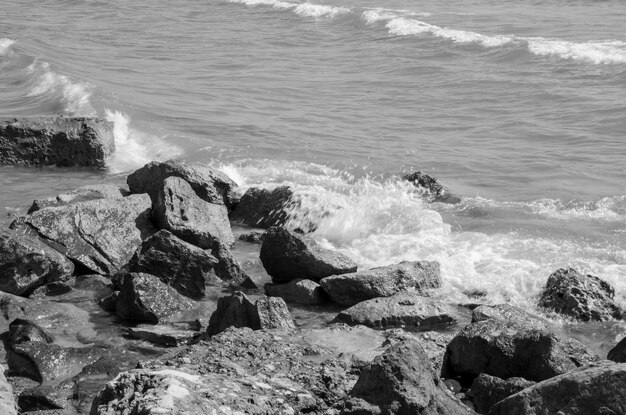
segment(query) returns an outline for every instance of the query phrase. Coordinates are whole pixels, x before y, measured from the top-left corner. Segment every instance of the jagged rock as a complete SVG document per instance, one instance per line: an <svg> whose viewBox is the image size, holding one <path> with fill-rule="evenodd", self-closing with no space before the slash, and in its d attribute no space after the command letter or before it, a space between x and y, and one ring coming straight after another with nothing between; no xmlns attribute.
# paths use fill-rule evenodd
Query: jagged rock
<svg viewBox="0 0 626 415"><path fill-rule="evenodd" d="M46 283L69 277L74 272L74 265L64 256L44 243L37 237L19 232L0 231L0 290L17 295L27 295L38 287Z"/></svg>
<svg viewBox="0 0 626 415"><path fill-rule="evenodd" d="M439 263L431 261L405 262L358 272L332 276L321 279L320 284L326 293L337 303L344 305L351 306L363 301L379 297L388 297L402 291L412 291L419 294L426 294L426 290L441 287L441 280Z"/></svg>
<svg viewBox="0 0 626 415"><path fill-rule="evenodd" d="M626 336L621 341L617 343L615 347L614 347L608 352L607 359L616 362L622 363L626 363Z"/></svg>
<svg viewBox="0 0 626 415"><path fill-rule="evenodd" d="M284 228L274 227L268 230L260 252L260 258L266 271L272 277L273 283L288 282L294 279L310 279L316 281L329 276L353 272L357 271L357 266L352 260L341 253L324 248L311 238L288 230Z"/></svg>
<svg viewBox="0 0 626 415"><path fill-rule="evenodd" d="M40 199L34 200L27 213L30 214L43 208L63 206L69 204L101 199L120 199L129 195L129 192L113 184L97 184L83 186L69 192L45 199Z"/></svg>
<svg viewBox="0 0 626 415"><path fill-rule="evenodd" d="M534 415L553 414L586 415L624 414L626 406L626 363L603 362L576 369L536 384L521 391L497 403L488 414L492 415Z"/></svg>
<svg viewBox="0 0 626 415"><path fill-rule="evenodd" d="M106 158L115 150L113 132L113 123L99 118L73 117L53 116L55 117L35 117L7 120L0 122L0 164L15 164L39 166L45 165L68 166L87 166L104 167Z"/></svg>
<svg viewBox="0 0 626 415"><path fill-rule="evenodd" d="M279 328L282 329L291 329L295 328L294 324L287 307L285 303L281 298L275 297L268 297L259 299L253 304L242 292L236 292L230 296L219 298L216 311L211 316L207 331L211 336L220 333L230 327L248 327L254 330Z"/></svg>
<svg viewBox="0 0 626 415"><path fill-rule="evenodd" d="M260 244L262 243L265 237L265 232L262 232L254 231L245 234L241 234L238 238L239 240L244 241L249 243Z"/></svg>
<svg viewBox="0 0 626 415"><path fill-rule="evenodd" d="M528 313L522 309L508 304L499 304L495 305L482 305L476 308L472 312L471 323L483 321L490 319L496 319L518 323L527 327L533 327L542 329L546 329L547 322L540 318Z"/></svg>
<svg viewBox="0 0 626 415"><path fill-rule="evenodd" d="M293 280L289 282L281 284L266 284L264 288L266 295L273 297L279 297L288 302L310 305L321 304L328 301L327 296L319 284L311 280Z"/></svg>
<svg viewBox="0 0 626 415"><path fill-rule="evenodd" d="M487 414L492 407L500 401L537 383L530 381L520 377L513 377L505 380L485 374L480 374L471 385L472 401L477 412L483 414Z"/></svg>
<svg viewBox="0 0 626 415"><path fill-rule="evenodd" d="M422 330L430 330L447 326L456 323L456 310L451 306L429 298L412 293L401 292L389 297L376 298L361 302L341 312L335 317L334 321L354 325L360 324L374 328L390 328L394 327L415 328Z"/></svg>
<svg viewBox="0 0 626 415"><path fill-rule="evenodd" d="M468 325L455 336L448 345L442 373L447 378L464 377L471 381L477 376L482 373L506 379L512 377L521 377L533 381L541 381L600 359L577 341L572 339L560 338L545 329L524 326L518 323L494 319L490 319Z"/></svg>
<svg viewBox="0 0 626 415"><path fill-rule="evenodd" d="M204 249L212 248L214 242L221 242L227 245L234 244L234 237L229 222L227 208L222 204L209 203L197 196L191 185L181 178L175 176L166 178L160 188L154 201L152 214L155 222L160 229L165 229L185 241Z"/></svg>
<svg viewBox="0 0 626 415"><path fill-rule="evenodd" d="M131 193L148 193L153 201L155 201L165 179L172 176L181 178L189 183L198 196L204 201L215 204L225 204L225 198L227 194L236 184L227 176L223 173L205 166L195 164L189 165L182 161L174 160L170 160L163 162L153 161L129 175L127 181Z"/></svg>
<svg viewBox="0 0 626 415"><path fill-rule="evenodd" d="M600 278L590 275L583 275L574 269L559 269L549 276L545 289L539 301L539 306L573 318L580 321L600 321L622 318L622 311L613 300L615 291L612 286Z"/></svg>
<svg viewBox="0 0 626 415"><path fill-rule="evenodd" d="M293 193L289 186L283 186L271 190L256 188L251 188L247 190L238 203L231 216L232 221L241 222L250 226L265 228L284 225L288 217L286 210L292 202Z"/></svg>
<svg viewBox="0 0 626 415"><path fill-rule="evenodd" d="M0 364L0 413L4 415L17 415L17 408L15 400L13 394L13 390L11 386L6 379L4 373L4 367Z"/></svg>
<svg viewBox="0 0 626 415"><path fill-rule="evenodd" d="M200 336L200 332L191 329L172 325L164 325L160 324L155 326L149 325L141 325L128 329L128 334L132 337L148 341L155 344L172 347L176 347L187 344L192 342Z"/></svg>
<svg viewBox="0 0 626 415"><path fill-rule="evenodd" d="M236 259L232 255L232 254L226 245L218 241L214 241L211 252L214 257L218 260L214 267L215 274L223 281L228 282L232 287L257 288L257 286L244 270Z"/></svg>
<svg viewBox="0 0 626 415"><path fill-rule="evenodd" d="M474 412L466 407L451 394L435 374L425 353L419 342L413 339L393 345L363 369L356 384L350 393L350 398L346 403L346 408L341 414L350 415L388 414L409 415L470 414Z"/></svg>
<svg viewBox="0 0 626 415"><path fill-rule="evenodd" d="M18 398L18 405L21 413L38 411L46 411L58 409L63 409L69 406L74 392L74 382L70 380L57 385L43 385L23 391ZM37 415L41 414L38 412Z"/></svg>
<svg viewBox="0 0 626 415"><path fill-rule="evenodd" d="M12 321L9 325L9 344L12 346L18 344L29 342L35 342L52 343L53 339L43 328L31 321L19 318Z"/></svg>
<svg viewBox="0 0 626 415"><path fill-rule="evenodd" d="M450 194L447 188L439 183L435 178L427 174L418 171L404 176L401 179L411 182L417 187L425 190L428 194L429 198L433 201L453 204L460 203L460 198L454 195Z"/></svg>
<svg viewBox="0 0 626 415"><path fill-rule="evenodd" d="M171 321L184 312L192 308L193 304L185 297L153 275L142 273L128 273L118 276L122 281L122 286L116 302L116 312L122 318L128 320L144 321L157 324L166 321Z"/></svg>
<svg viewBox="0 0 626 415"><path fill-rule="evenodd" d="M77 203L64 206L42 209L25 218L25 223L31 226L44 238L58 250L80 266L76 271L87 271L83 273L113 274L126 264L143 239L155 232L150 220L151 203L147 195L132 195L121 199L103 199Z"/></svg>

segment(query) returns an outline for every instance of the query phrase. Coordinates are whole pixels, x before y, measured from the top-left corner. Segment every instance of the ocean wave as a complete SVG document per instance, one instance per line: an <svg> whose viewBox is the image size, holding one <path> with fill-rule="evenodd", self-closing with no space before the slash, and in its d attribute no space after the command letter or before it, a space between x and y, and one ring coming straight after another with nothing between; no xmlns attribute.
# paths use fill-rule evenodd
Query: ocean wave
<svg viewBox="0 0 626 415"><path fill-rule="evenodd" d="M305 17L334 17L338 15L349 13L351 9L344 7L336 7L332 6L322 5L307 3L302 3L295 7L294 11L297 15Z"/></svg>
<svg viewBox="0 0 626 415"><path fill-rule="evenodd" d="M15 44L15 41L11 39L5 38L0 38L0 56L8 54L12 45Z"/></svg>
<svg viewBox="0 0 626 415"><path fill-rule="evenodd" d="M527 42L528 50L532 53L539 56L552 56L564 59L568 59L587 62L595 64L626 64L626 43L621 41L591 42L578 43L555 39L533 38L519 38Z"/></svg>

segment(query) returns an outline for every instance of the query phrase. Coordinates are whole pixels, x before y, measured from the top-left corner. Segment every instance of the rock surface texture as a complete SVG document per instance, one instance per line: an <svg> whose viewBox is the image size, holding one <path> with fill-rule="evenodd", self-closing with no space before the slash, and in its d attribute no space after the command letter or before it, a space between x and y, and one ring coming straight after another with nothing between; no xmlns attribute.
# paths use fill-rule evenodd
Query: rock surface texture
<svg viewBox="0 0 626 415"><path fill-rule="evenodd" d="M518 307L507 304L498 304L496 305L482 305L472 310L472 317L471 322L473 323L493 319L517 323L526 327L532 327L542 329L546 329L547 322L540 318L530 314Z"/></svg>
<svg viewBox="0 0 626 415"><path fill-rule="evenodd" d="M433 201L446 203L455 204L460 202L460 198L451 194L447 188L439 183L435 178L427 174L418 171L404 176L401 178L412 183L417 187L422 189L426 192L429 199Z"/></svg>
<svg viewBox="0 0 626 415"><path fill-rule="evenodd" d="M529 381L523 378L517 377L513 377L505 380L485 374L480 374L474 381L471 387L472 401L477 412L483 414L487 414L494 405L504 399L528 387L533 386L536 382Z"/></svg>
<svg viewBox="0 0 626 415"><path fill-rule="evenodd" d="M287 210L291 203L293 194L289 186L283 186L271 190L255 188L248 189L242 197L231 215L233 221L241 222L250 226L265 228L284 225L288 217Z"/></svg>
<svg viewBox="0 0 626 415"><path fill-rule="evenodd" d="M266 284L264 288L266 295L281 298L288 302L300 304L307 304L311 305L316 304L321 304L327 301L327 296L319 284L311 280L293 280L289 282L281 284Z"/></svg>
<svg viewBox="0 0 626 415"><path fill-rule="evenodd" d="M129 192L113 184L98 184L83 186L69 192L45 199L38 199L33 202L27 213L30 214L41 209L48 207L54 207L63 206L69 204L101 199L120 199L129 195Z"/></svg>

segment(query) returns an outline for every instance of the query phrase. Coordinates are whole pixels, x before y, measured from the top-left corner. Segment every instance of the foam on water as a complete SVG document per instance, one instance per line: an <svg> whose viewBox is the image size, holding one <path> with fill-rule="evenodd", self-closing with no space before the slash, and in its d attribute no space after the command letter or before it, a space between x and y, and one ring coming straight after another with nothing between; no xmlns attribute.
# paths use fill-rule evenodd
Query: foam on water
<svg viewBox="0 0 626 415"><path fill-rule="evenodd" d="M315 4L307 2L303 3L295 3L278 0L229 0L230 2L244 4L250 6L260 6L258 5L270 6L277 9L292 9L295 14L304 17L313 17L317 18L322 17L328 17L332 18L338 15L349 13L350 9L346 7L337 7L325 5Z"/></svg>
<svg viewBox="0 0 626 415"><path fill-rule="evenodd" d="M15 41L11 39L5 38L0 38L0 56L8 54L10 51L11 46L15 43Z"/></svg>
<svg viewBox="0 0 626 415"><path fill-rule="evenodd" d="M527 42L529 51L534 54L540 56L554 56L565 59L569 59L588 62L595 64L626 64L626 43L620 41L592 42L578 43L555 39L531 38L523 38Z"/></svg>

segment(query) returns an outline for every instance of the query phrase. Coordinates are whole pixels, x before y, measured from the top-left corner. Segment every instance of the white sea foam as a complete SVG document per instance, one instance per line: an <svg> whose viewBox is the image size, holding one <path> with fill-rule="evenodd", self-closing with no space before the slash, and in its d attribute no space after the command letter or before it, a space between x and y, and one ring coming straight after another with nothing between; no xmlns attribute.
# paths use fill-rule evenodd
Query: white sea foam
<svg viewBox="0 0 626 415"><path fill-rule="evenodd" d="M296 7L298 5L295 3L288 2L277 0L228 0L233 3L238 3L250 6L271 6L278 9L288 9Z"/></svg>
<svg viewBox="0 0 626 415"><path fill-rule="evenodd" d="M597 64L626 64L626 42L617 41L597 42L588 42L578 43L555 39L533 38L524 38L527 42L529 51L539 56L554 56L565 59L569 59Z"/></svg>
<svg viewBox="0 0 626 415"><path fill-rule="evenodd" d="M60 99L64 106L64 110L69 114L86 116L95 114L95 111L90 102L93 86L85 82L73 80L67 76L58 74L52 70L47 62L35 62L29 66L28 71L36 76L36 83L31 89L27 96L32 96L53 95L58 94Z"/></svg>
<svg viewBox="0 0 626 415"><path fill-rule="evenodd" d="M336 7L324 5L315 4L307 3L303 3L295 7L294 11L297 15L305 17L334 17L338 15L349 13L351 9L344 7Z"/></svg>
<svg viewBox="0 0 626 415"><path fill-rule="evenodd" d="M0 56L8 54L12 45L15 44L15 41L11 39L5 38L0 38Z"/></svg>

